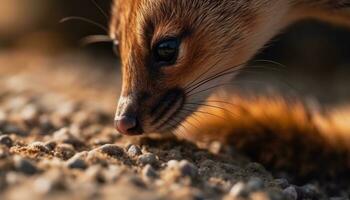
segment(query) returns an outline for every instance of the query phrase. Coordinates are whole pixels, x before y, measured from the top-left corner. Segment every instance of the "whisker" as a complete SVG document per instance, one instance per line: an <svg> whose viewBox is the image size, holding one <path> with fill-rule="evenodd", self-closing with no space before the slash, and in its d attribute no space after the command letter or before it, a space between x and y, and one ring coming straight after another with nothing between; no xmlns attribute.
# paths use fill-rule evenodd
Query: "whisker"
<svg viewBox="0 0 350 200"><path fill-rule="evenodd" d="M175 130L176 132L180 130L179 128L182 128L184 130L180 132L182 133L180 133L182 137L185 137L186 132L189 132L187 128L181 123L179 123L179 127L175 127Z"/></svg>
<svg viewBox="0 0 350 200"><path fill-rule="evenodd" d="M186 115L191 114L191 112L185 113L184 113L182 109L181 109L177 111L175 115L171 118L170 118L159 126L158 128L164 127L164 125L168 123L166 122L171 120L176 122L176 124L170 127L171 128L173 128L171 127L175 128L177 127L172 127L176 125L177 125L177 123L181 123L186 117ZM177 120L175 120L173 119L177 117L181 119ZM181 113L183 113L183 115L178 115ZM166 129L168 129L167 127Z"/></svg>
<svg viewBox="0 0 350 200"><path fill-rule="evenodd" d="M265 83L261 81L233 81L229 83L224 83L215 85L199 91L194 91L194 93L189 93L187 94L186 92L187 97L191 97L193 96L201 93L204 92L220 87L225 86L229 86L237 84L245 83L260 84ZM191 92L193 92L192 90Z"/></svg>
<svg viewBox="0 0 350 200"><path fill-rule="evenodd" d="M79 43L83 46L85 46L96 43L106 42L110 43L108 42L113 42L113 40L107 35L89 35L91 36L87 36L81 39Z"/></svg>
<svg viewBox="0 0 350 200"><path fill-rule="evenodd" d="M97 0L91 0L91 1L100 12L106 19L107 21L108 19L108 15L107 14L102 8L96 1Z"/></svg>
<svg viewBox="0 0 350 200"><path fill-rule="evenodd" d="M274 61L270 60L258 59L259 60L255 60L251 61L254 63L255 62L260 62L272 64L276 65L283 68L287 68L287 66L281 63Z"/></svg>
<svg viewBox="0 0 350 200"><path fill-rule="evenodd" d="M196 113L193 113L190 117L194 119L198 124L202 124L201 123L197 118L198 117Z"/></svg>
<svg viewBox="0 0 350 200"><path fill-rule="evenodd" d="M108 33L108 28L103 25L92 20L84 17L76 16L69 16L71 17L66 17L62 19L61 19L59 23L63 23L73 20L77 20L85 22L96 26L97 27L101 28L103 30L107 33Z"/></svg>
<svg viewBox="0 0 350 200"><path fill-rule="evenodd" d="M187 103L184 105L194 105L207 107L219 109L229 113L236 117L238 117L236 114L229 110L225 108L218 106L208 104L202 103Z"/></svg>
<svg viewBox="0 0 350 200"><path fill-rule="evenodd" d="M183 121L182 119L183 123L187 123L199 131L200 131L200 128L196 126L192 123L190 122L186 119L184 119ZM181 120L181 119L180 118L180 120Z"/></svg>
<svg viewBox="0 0 350 200"><path fill-rule="evenodd" d="M226 119L218 115L208 112L197 110L193 108L189 107L185 107L182 109L193 113L198 113L205 114L217 117L221 119L227 120Z"/></svg>
<svg viewBox="0 0 350 200"><path fill-rule="evenodd" d="M192 84L196 84L195 82L199 80L201 79L199 78L201 78L212 69L219 63L219 59L218 61L213 64L213 65L208 68L210 69L208 69L197 77L197 78L188 84L184 87L185 89L185 90L190 88Z"/></svg>
<svg viewBox="0 0 350 200"><path fill-rule="evenodd" d="M236 107L239 105L235 104L229 102L217 100L206 100L201 102L195 102L198 103L204 103L208 102L211 103L209 102L216 103L221 103L226 104L232 106L236 106Z"/></svg>
<svg viewBox="0 0 350 200"><path fill-rule="evenodd" d="M263 66L254 66L250 65L245 68L234 69L244 65L246 63L242 63L244 64L237 65L226 69L203 80L195 84L191 85L189 86L191 87L185 87L185 91L186 90L192 89L188 92L190 92L195 89L196 89L202 85L203 85L220 77L234 73L241 71L244 73L246 72L253 73L257 73L257 71L249 71L250 68L257 69L271 69L278 72L281 72L281 70L276 68ZM234 70L235 71L230 71L230 70ZM193 87L195 88L190 88Z"/></svg>
<svg viewBox="0 0 350 200"><path fill-rule="evenodd" d="M230 70L235 68L236 67L241 65L235 65L237 66L230 67L225 69L221 71L216 73L217 74L212 75L201 80L197 83L196 83L191 86L187 88L184 89L191 89L189 88L199 85L197 84L201 84L201 82L205 82L204 81L211 78L212 77L222 73ZM210 67L212 68L216 66L215 64Z"/></svg>
<svg viewBox="0 0 350 200"><path fill-rule="evenodd" d="M191 88L190 91L186 92L188 93L207 83L220 77L227 75L232 74L238 71L239 71L239 69L235 69L238 67L243 65L242 63L241 65L237 65L224 70L222 70L222 71L207 78L198 83L199 84L194 85L194 88ZM230 70L234 70L235 71L230 71Z"/></svg>
<svg viewBox="0 0 350 200"><path fill-rule="evenodd" d="M169 119L169 123L166 124L169 126L166 126L160 127L160 130L164 130L167 131L172 129L176 129L177 127L181 122L177 120L173 119ZM175 123L170 123L170 122L174 122Z"/></svg>
<svg viewBox="0 0 350 200"><path fill-rule="evenodd" d="M239 71L239 69L235 69L237 70L227 72L220 74L216 75L213 77L209 78L195 87L190 90L185 92L186 95L190 94L193 90L194 91L205 84L216 79L224 76L233 74Z"/></svg>

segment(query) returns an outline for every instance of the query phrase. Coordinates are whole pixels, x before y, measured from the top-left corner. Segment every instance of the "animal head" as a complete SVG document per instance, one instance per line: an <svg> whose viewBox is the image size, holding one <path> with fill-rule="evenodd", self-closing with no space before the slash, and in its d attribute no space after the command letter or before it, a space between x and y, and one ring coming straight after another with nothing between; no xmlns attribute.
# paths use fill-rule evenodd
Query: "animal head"
<svg viewBox="0 0 350 200"><path fill-rule="evenodd" d="M122 69L123 84L115 120L117 129L122 133L129 135L136 135L153 132L163 132L175 130L189 115L195 113L197 109L215 89L228 82L247 61L272 37L278 28L274 26L280 23L279 16L285 14L281 1L225 0L220 1L214 0L119 0L114 3L110 28L110 34L113 40L118 40Z"/></svg>

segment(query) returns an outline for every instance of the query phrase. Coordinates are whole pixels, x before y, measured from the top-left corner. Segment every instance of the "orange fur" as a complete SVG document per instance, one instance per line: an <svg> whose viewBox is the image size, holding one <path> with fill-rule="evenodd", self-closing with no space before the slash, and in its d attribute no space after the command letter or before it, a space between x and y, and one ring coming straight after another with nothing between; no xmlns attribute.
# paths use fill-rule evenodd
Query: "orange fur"
<svg viewBox="0 0 350 200"><path fill-rule="evenodd" d="M297 100L287 100L281 97L276 96L270 97L257 97L245 98L224 94L226 95L217 95L209 99L207 104L211 106L204 106L198 110L211 114L198 113L187 119L184 125L193 140L198 141L207 141L216 140L233 145L239 150L245 153L255 160L278 169L290 171L303 177L317 174L321 176L325 174L331 175L344 173L344 176L350 169L350 107L334 109L330 111L321 112L308 106Z"/></svg>
<svg viewBox="0 0 350 200"><path fill-rule="evenodd" d="M316 18L350 26L350 16L347 12L350 7L350 2L346 0L279 0L273 1L262 0L116 0L113 8L110 34L113 39L119 40L123 75L123 87L117 115L132 109L146 133L160 131L147 122L150 117L147 108L151 107L172 88L184 89L184 104L196 102L188 93L202 93L195 96L197 101L202 102L221 84L225 83L237 73L241 66L250 59L273 37L287 26L302 19ZM203 119L196 119L198 105L193 107L194 112L187 114L194 114L184 124L193 137L197 140L205 138L227 141L257 160L277 168L298 171L298 174L305 175L322 170L333 170L340 173L349 170L350 154L349 118L350 112L317 113L298 101L290 102L278 97L270 98L262 97L248 100L237 97L219 96L219 100L237 104L237 106L231 106L226 103L213 103L217 107L224 107L223 109L203 107L204 112L214 112L214 115L201 115ZM153 69L149 61L152 57L152 44L161 38L169 36L177 37L185 32L186 36L182 39L177 62L169 67ZM197 87L195 85L228 69L234 72L216 78ZM198 121L203 122L198 133L195 125ZM185 89L192 82L192 90ZM327 168L319 167L325 165L334 167ZM185 127L178 125L178 131ZM207 93L202 91L211 88ZM303 168L298 167L303 162ZM324 163L327 158L330 162Z"/></svg>

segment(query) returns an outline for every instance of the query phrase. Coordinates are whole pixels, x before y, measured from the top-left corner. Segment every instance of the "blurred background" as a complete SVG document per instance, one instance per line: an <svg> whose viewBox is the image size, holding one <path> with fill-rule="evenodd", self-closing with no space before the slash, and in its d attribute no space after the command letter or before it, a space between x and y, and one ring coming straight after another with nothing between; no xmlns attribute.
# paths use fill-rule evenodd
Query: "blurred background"
<svg viewBox="0 0 350 200"><path fill-rule="evenodd" d="M86 87L94 86L103 82L109 84L116 84L110 89L116 91L119 86L118 77L118 60L112 50L112 44L106 43L96 44L85 47L81 47L79 43L80 39L90 34L106 34L103 30L91 24L78 21L72 21L64 23L58 23L62 18L70 16L83 16L108 27L108 21L91 1L87 0L1 0L0 13L0 70L4 75L4 71L9 70L15 66L22 68L22 73L33 73L31 69L26 67L30 63L34 64L29 60L40 57L45 60L51 60L45 64L55 70L67 67L74 71L74 68L88 68L91 73L87 73L81 76L96 76L95 81L86 83ZM254 60L251 65L267 66L262 68L252 68L256 73L243 73L240 77L238 88L249 93L264 92L274 90L288 94L294 94L306 98L314 98L325 104L344 104L350 101L350 61L350 30L313 21L307 21L295 25L274 39ZM102 9L109 13L111 0L96 0ZM99 70L113 72L109 78L99 76ZM263 60L270 60L278 63L267 62ZM56 81L65 81L64 77ZM253 84L251 80L262 84Z"/></svg>

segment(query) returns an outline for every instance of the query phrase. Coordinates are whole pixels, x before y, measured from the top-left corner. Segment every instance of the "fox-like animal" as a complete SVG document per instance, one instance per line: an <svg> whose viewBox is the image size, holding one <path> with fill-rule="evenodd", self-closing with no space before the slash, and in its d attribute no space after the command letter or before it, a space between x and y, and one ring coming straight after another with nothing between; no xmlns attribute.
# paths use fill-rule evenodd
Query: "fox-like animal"
<svg viewBox="0 0 350 200"><path fill-rule="evenodd" d="M345 26L350 26L350 0L175 0L115 0L112 10L112 18L110 24L110 37L118 44L121 60L123 81L121 94L115 119L115 125L118 131L127 135L140 135L155 132L161 134L168 132L180 133L197 140L207 138L229 142L253 158L267 165L272 165L282 169L289 169L305 176L327 169L330 174L335 173L348 174L350 167L350 129L349 112L325 114L310 110L300 102L290 102L277 97L269 98L242 99L234 95L217 95L210 97L217 89L226 84L245 66L247 62L275 36L288 26L303 19L314 18Z"/></svg>

